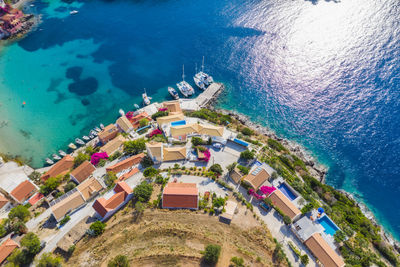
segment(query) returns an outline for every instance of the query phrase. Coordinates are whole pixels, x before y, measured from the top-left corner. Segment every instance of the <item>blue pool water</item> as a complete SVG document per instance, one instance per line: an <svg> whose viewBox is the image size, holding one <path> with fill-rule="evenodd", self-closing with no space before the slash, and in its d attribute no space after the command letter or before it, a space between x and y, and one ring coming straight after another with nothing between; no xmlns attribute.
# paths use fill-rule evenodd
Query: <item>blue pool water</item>
<svg viewBox="0 0 400 267"><path fill-rule="evenodd" d="M248 147L249 144L246 142L242 140L236 138L232 141L236 142L236 143L241 145L245 147Z"/></svg>
<svg viewBox="0 0 400 267"><path fill-rule="evenodd" d="M287 197L292 201L296 199L297 197L297 196L285 183L281 183L278 187L279 190Z"/></svg>
<svg viewBox="0 0 400 267"><path fill-rule="evenodd" d="M171 126L177 126L186 125L186 121L185 120L181 120L179 121L171 122Z"/></svg>
<svg viewBox="0 0 400 267"><path fill-rule="evenodd" d="M398 0L377 1L373 0L329 1L319 0L289 1L223 0L129 1L125 0L93 1L36 0L30 10L41 15L42 23L24 39L0 50L0 151L18 154L30 159L35 167L43 166L43 159L60 149L66 149L68 143L88 132L94 125L111 123L117 118L119 108L130 111L134 103L141 104L143 87L155 102L170 99L167 89L181 79L183 63L187 82L193 83L192 76L205 55L205 70L227 85L216 105L221 108L233 109L274 130L278 135L298 142L306 147L328 167L327 183L348 190L370 207L380 222L398 238L400 237L400 211L400 189L400 62L400 12ZM79 10L78 14L70 16L70 10ZM25 107L20 106L26 100Z"/></svg>
<svg viewBox="0 0 400 267"><path fill-rule="evenodd" d="M324 227L325 231L324 231L325 233L330 235L333 236L339 228L334 224L328 216L322 216L319 220L318 218L318 222Z"/></svg>
<svg viewBox="0 0 400 267"><path fill-rule="evenodd" d="M261 162L257 161L255 161L254 165L256 166L260 166L263 164Z"/></svg>

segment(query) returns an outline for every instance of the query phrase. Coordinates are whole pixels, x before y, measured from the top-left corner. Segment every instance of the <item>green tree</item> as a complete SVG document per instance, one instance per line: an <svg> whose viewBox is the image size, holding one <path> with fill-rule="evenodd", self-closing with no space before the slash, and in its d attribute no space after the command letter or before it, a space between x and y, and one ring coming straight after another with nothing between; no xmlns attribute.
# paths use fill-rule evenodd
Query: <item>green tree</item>
<svg viewBox="0 0 400 267"><path fill-rule="evenodd" d="M213 199L213 205L216 209L217 208L221 207L225 205L225 199L221 197L216 197L214 198Z"/></svg>
<svg viewBox="0 0 400 267"><path fill-rule="evenodd" d="M247 127L243 128L242 127L241 133L242 131L242 134L249 136L253 135L254 132L249 128Z"/></svg>
<svg viewBox="0 0 400 267"><path fill-rule="evenodd" d="M150 156L146 155L146 157L145 155L141 161L141 163L142 167L146 168L150 167L154 165L154 163Z"/></svg>
<svg viewBox="0 0 400 267"><path fill-rule="evenodd" d="M237 164L237 162L233 162L233 163L228 165L227 167L226 165L226 168L230 174L233 170L234 170Z"/></svg>
<svg viewBox="0 0 400 267"><path fill-rule="evenodd" d="M290 225L292 222L291 218L289 216L285 215L283 216L283 220L286 225Z"/></svg>
<svg viewBox="0 0 400 267"><path fill-rule="evenodd" d="M155 113L151 116L153 120L155 120L159 117L161 117L168 116L169 112L167 111L159 111Z"/></svg>
<svg viewBox="0 0 400 267"><path fill-rule="evenodd" d="M102 234L105 230L106 224L100 221L97 221L91 224L89 229L91 230L93 236L98 236Z"/></svg>
<svg viewBox="0 0 400 267"><path fill-rule="evenodd" d="M131 141L128 141L124 143L124 150L123 148L124 153L128 154L132 154L134 155L138 154L146 149L145 143L146 143L144 139L142 138L139 139Z"/></svg>
<svg viewBox="0 0 400 267"><path fill-rule="evenodd" d="M230 261L231 262L230 267L242 267L246 266L244 264L244 259L240 257L232 257Z"/></svg>
<svg viewBox="0 0 400 267"><path fill-rule="evenodd" d="M335 242L339 243L343 242L346 238L346 236L344 232L340 230L339 230L335 232L334 237Z"/></svg>
<svg viewBox="0 0 400 267"><path fill-rule="evenodd" d="M21 240L21 244L30 254L35 255L40 251L40 245L41 247L40 240L37 235L31 232L28 232Z"/></svg>
<svg viewBox="0 0 400 267"><path fill-rule="evenodd" d="M222 174L223 172L223 170L220 164L213 164L210 168L210 170L218 175L218 176Z"/></svg>
<svg viewBox="0 0 400 267"><path fill-rule="evenodd" d="M61 183L62 179L62 176L58 176L56 177L51 177L45 181L44 185L41 186L39 191L43 194L46 195L47 195L57 188Z"/></svg>
<svg viewBox="0 0 400 267"><path fill-rule="evenodd" d="M286 257L285 253L284 252L281 244L280 243L276 243L276 246L273 252L273 256L274 260L278 262L279 263L281 263Z"/></svg>
<svg viewBox="0 0 400 267"><path fill-rule="evenodd" d="M206 246L204 253L204 260L208 263L212 264L216 264L218 261L221 251L221 246L217 245L210 244Z"/></svg>
<svg viewBox="0 0 400 267"><path fill-rule="evenodd" d="M13 252L7 259L10 265L11 266L15 267L24 266L28 265L32 260L32 256L30 255L29 254L27 250L15 249Z"/></svg>
<svg viewBox="0 0 400 267"><path fill-rule="evenodd" d="M205 142L204 142L202 138L194 136L195 137L192 137L191 141L194 146L204 145Z"/></svg>
<svg viewBox="0 0 400 267"><path fill-rule="evenodd" d="M0 238L4 237L7 233L7 232L3 224L0 224Z"/></svg>
<svg viewBox="0 0 400 267"><path fill-rule="evenodd" d="M144 118L139 121L139 125L140 127L144 127L148 125L149 123L149 121L145 118Z"/></svg>
<svg viewBox="0 0 400 267"><path fill-rule="evenodd" d="M154 167L149 167L145 169L143 173L144 176L147 177L153 177L158 174L157 168L156 170Z"/></svg>
<svg viewBox="0 0 400 267"><path fill-rule="evenodd" d="M104 177L104 181L108 188L110 188L114 186L115 184L116 179L117 181L117 177L115 173L113 172L107 172L107 173Z"/></svg>
<svg viewBox="0 0 400 267"><path fill-rule="evenodd" d="M305 267L309 262L309 258L307 254L302 255L300 258L303 265L304 263Z"/></svg>
<svg viewBox="0 0 400 267"><path fill-rule="evenodd" d="M124 255L118 255L108 262L108 267L129 267L129 264L128 257Z"/></svg>
<svg viewBox="0 0 400 267"><path fill-rule="evenodd" d="M99 163L98 161L98 166L100 167L104 167L107 161L108 160L103 159L100 159Z"/></svg>
<svg viewBox="0 0 400 267"><path fill-rule="evenodd" d="M85 149L85 153L90 156L91 156L95 153L98 152L99 148L94 148L94 147L90 145L91 146L87 146Z"/></svg>
<svg viewBox="0 0 400 267"><path fill-rule="evenodd" d="M240 173L244 173L242 174L247 175L248 174L250 169L247 167L240 165L239 164L237 168L242 172Z"/></svg>
<svg viewBox="0 0 400 267"><path fill-rule="evenodd" d="M82 152L79 152L77 156L74 159L74 168L78 167L80 165L85 161L90 160L90 156L89 155Z"/></svg>
<svg viewBox="0 0 400 267"><path fill-rule="evenodd" d="M72 190L72 189L76 187L76 184L75 183L71 181L72 182L70 182L64 186L64 191L65 193Z"/></svg>
<svg viewBox="0 0 400 267"><path fill-rule="evenodd" d="M62 265L62 259L59 257L52 255L52 253L44 253L40 258L37 265L35 266L40 267L61 267Z"/></svg>
<svg viewBox="0 0 400 267"><path fill-rule="evenodd" d="M41 175L42 174L36 171L34 171L29 175L28 176L29 178L35 182L38 183L40 182Z"/></svg>
<svg viewBox="0 0 400 267"><path fill-rule="evenodd" d="M9 232L13 232L20 235L23 234L25 234L27 232L27 228L24 223L24 222L19 219L19 218L16 217L12 219L6 219L4 223L6 231Z"/></svg>
<svg viewBox="0 0 400 267"><path fill-rule="evenodd" d="M244 151L240 153L240 158L241 158L248 161L249 160L251 160L255 158L255 156L254 152L247 150Z"/></svg>
<svg viewBox="0 0 400 267"><path fill-rule="evenodd" d="M11 209L8 215L8 218L11 220L15 218L17 218L23 222L27 222L30 217L30 213L27 207L26 207L22 205L19 205Z"/></svg>
<svg viewBox="0 0 400 267"><path fill-rule="evenodd" d="M148 182L142 182L140 185L136 186L134 190L134 194L135 198L141 202L145 202L144 203L148 202L150 198L153 191L153 189L152 185L147 183Z"/></svg>

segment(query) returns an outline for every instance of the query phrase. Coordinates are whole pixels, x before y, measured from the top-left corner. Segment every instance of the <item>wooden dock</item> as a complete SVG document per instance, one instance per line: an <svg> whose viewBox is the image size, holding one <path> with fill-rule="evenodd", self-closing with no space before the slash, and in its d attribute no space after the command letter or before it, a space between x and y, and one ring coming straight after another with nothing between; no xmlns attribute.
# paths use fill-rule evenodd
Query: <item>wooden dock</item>
<svg viewBox="0 0 400 267"><path fill-rule="evenodd" d="M196 98L196 101L199 107L201 108L205 107L213 100L217 97L224 87L225 86L221 83L213 83L202 93Z"/></svg>

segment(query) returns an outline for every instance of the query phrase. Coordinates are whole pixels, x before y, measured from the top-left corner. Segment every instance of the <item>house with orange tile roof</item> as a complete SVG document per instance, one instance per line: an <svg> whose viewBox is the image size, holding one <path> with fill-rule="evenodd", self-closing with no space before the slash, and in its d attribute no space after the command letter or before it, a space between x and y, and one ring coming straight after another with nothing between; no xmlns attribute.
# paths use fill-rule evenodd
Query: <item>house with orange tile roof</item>
<svg viewBox="0 0 400 267"><path fill-rule="evenodd" d="M129 119L132 125L135 130L139 128L140 126L140 120L145 119L149 121L151 121L152 120L150 116L146 112L142 112Z"/></svg>
<svg viewBox="0 0 400 267"><path fill-rule="evenodd" d="M2 208L9 203L8 199L2 194L0 194L0 209Z"/></svg>
<svg viewBox="0 0 400 267"><path fill-rule="evenodd" d="M29 180L25 180L25 181L21 183L15 188L10 192L10 196L17 202L21 204L25 202L27 200L37 191L37 187Z"/></svg>
<svg viewBox="0 0 400 267"><path fill-rule="evenodd" d="M139 173L139 169L135 167L136 168L132 168L129 172L125 173L118 178L118 181L122 181L126 180L135 175L138 173Z"/></svg>
<svg viewBox="0 0 400 267"><path fill-rule="evenodd" d="M122 131L128 133L132 132L134 129L132 124L126 116L124 115L117 119L116 123L117 125L121 130Z"/></svg>
<svg viewBox="0 0 400 267"><path fill-rule="evenodd" d="M323 266L336 267L341 267L345 266L345 264L341 256L338 255L335 251L323 238L320 233L315 233L304 242L304 243Z"/></svg>
<svg viewBox="0 0 400 267"><path fill-rule="evenodd" d="M101 219L102 222L108 219L127 203L128 201L132 199L133 195L133 191L128 184L122 181L117 183L113 190L103 197L99 198L93 203L93 207L97 214Z"/></svg>
<svg viewBox="0 0 400 267"><path fill-rule="evenodd" d="M246 175L243 179L243 181L249 185L256 191L269 179L270 175L266 169L262 166L260 166L254 165L250 171L248 175Z"/></svg>
<svg viewBox="0 0 400 267"><path fill-rule="evenodd" d="M100 132L98 134L99 139L102 144L106 144L109 141L113 139L117 136L118 132L119 132L117 126L113 125L115 124L111 124L107 126Z"/></svg>
<svg viewBox="0 0 400 267"><path fill-rule="evenodd" d="M121 161L113 165L106 168L107 173L108 172L112 172L116 174L122 171L130 168L134 166L139 164L145 156L144 153L140 153L140 154L135 155Z"/></svg>
<svg viewBox="0 0 400 267"><path fill-rule="evenodd" d="M162 106L168 110L169 114L177 114L182 113L182 111L179 100L174 100L170 101L167 101L163 102Z"/></svg>
<svg viewBox="0 0 400 267"><path fill-rule="evenodd" d="M68 173L73 167L74 163L74 158L70 155L65 155L61 160L56 163L45 173L41 176L41 180L44 181L51 177L55 177L59 175L64 175Z"/></svg>
<svg viewBox="0 0 400 267"><path fill-rule="evenodd" d="M290 217L290 218L293 222L301 216L301 212L278 188L271 193L268 197L272 202L272 203L275 207L280 209L286 216Z"/></svg>
<svg viewBox="0 0 400 267"><path fill-rule="evenodd" d="M186 160L187 158L187 150L185 146L170 146L172 147L166 146L160 142L149 142L147 143L146 144L146 148L148 156L153 160L153 162L157 164L163 162L169 161Z"/></svg>
<svg viewBox="0 0 400 267"><path fill-rule="evenodd" d="M110 156L116 152L118 151L122 151L123 147L123 143L127 140L121 135L119 135L113 139L103 146L100 149L101 152L106 152L108 156Z"/></svg>
<svg viewBox="0 0 400 267"><path fill-rule="evenodd" d="M70 175L71 179L77 183L78 184L82 183L85 180L91 176L92 174L96 169L89 161L84 161L84 162L71 172Z"/></svg>
<svg viewBox="0 0 400 267"><path fill-rule="evenodd" d="M173 209L191 209L196 210L198 209L199 193L196 183L168 183L163 191L162 198L162 208Z"/></svg>
<svg viewBox="0 0 400 267"><path fill-rule="evenodd" d="M6 259L15 249L20 247L20 245L10 238L7 239L7 240L3 242L0 246L0 264L2 264Z"/></svg>

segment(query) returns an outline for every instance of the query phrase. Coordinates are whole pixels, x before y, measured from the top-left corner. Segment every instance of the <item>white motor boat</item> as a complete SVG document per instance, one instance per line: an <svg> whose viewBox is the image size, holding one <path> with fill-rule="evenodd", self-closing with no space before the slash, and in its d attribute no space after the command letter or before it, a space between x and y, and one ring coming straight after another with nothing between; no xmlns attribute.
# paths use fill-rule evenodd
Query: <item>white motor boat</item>
<svg viewBox="0 0 400 267"><path fill-rule="evenodd" d="M98 134L95 130L91 130L90 133L92 135L97 136Z"/></svg>
<svg viewBox="0 0 400 267"><path fill-rule="evenodd" d="M95 127L94 130L99 133L99 132L103 131L98 127Z"/></svg>
<svg viewBox="0 0 400 267"><path fill-rule="evenodd" d="M105 127L101 122L100 127L103 131Z"/></svg>
<svg viewBox="0 0 400 267"><path fill-rule="evenodd" d="M195 78L203 83L204 83L205 87L207 87L213 83L214 82L213 77L204 72L204 55L203 57L201 71L195 74L194 78ZM200 85L199 87L201 88ZM195 81L196 83L196 80ZM197 86L197 83L196 84Z"/></svg>
<svg viewBox="0 0 400 267"><path fill-rule="evenodd" d="M79 13L80 12L76 10L72 10L71 12L70 10L70 15L74 15Z"/></svg>
<svg viewBox="0 0 400 267"><path fill-rule="evenodd" d="M65 156L67 155L66 152L62 151L64 150L60 150L58 151L60 155L64 157Z"/></svg>
<svg viewBox="0 0 400 267"><path fill-rule="evenodd" d="M53 154L52 157L56 160L60 160L61 158L59 155L55 154Z"/></svg>
<svg viewBox="0 0 400 267"><path fill-rule="evenodd" d="M75 141L75 143L82 145L86 144L84 142L84 140L83 142L80 138L76 138Z"/></svg>
<svg viewBox="0 0 400 267"><path fill-rule="evenodd" d="M85 134L82 138L83 140L88 141L91 139L87 136Z"/></svg>
<svg viewBox="0 0 400 267"><path fill-rule="evenodd" d="M119 109L119 112L121 116L125 116L125 113L123 109Z"/></svg>
<svg viewBox="0 0 400 267"><path fill-rule="evenodd" d="M190 96L194 94L194 90L191 85L187 83L184 79L185 75L184 74L184 66L183 64L183 68L182 81L178 83L177 82L177 86L181 93L186 97Z"/></svg>
<svg viewBox="0 0 400 267"><path fill-rule="evenodd" d="M48 158L45 159L45 160L47 164L51 165L54 164L54 161Z"/></svg>
<svg viewBox="0 0 400 267"><path fill-rule="evenodd" d="M140 107L139 105L135 104L134 103L134 107L137 109L141 108Z"/></svg>
<svg viewBox="0 0 400 267"><path fill-rule="evenodd" d="M90 139L94 139L96 137L92 134L90 134L89 137Z"/></svg>
<svg viewBox="0 0 400 267"><path fill-rule="evenodd" d="M145 105L149 105L151 103L149 97L148 97L145 89L144 88L144 93L142 95L143 101Z"/></svg>
<svg viewBox="0 0 400 267"><path fill-rule="evenodd" d="M71 143L67 146L70 148L74 150L78 148L77 147L75 144Z"/></svg>
<svg viewBox="0 0 400 267"><path fill-rule="evenodd" d="M168 91L171 96L175 99L179 99L179 95L176 90L172 87L168 87Z"/></svg>

